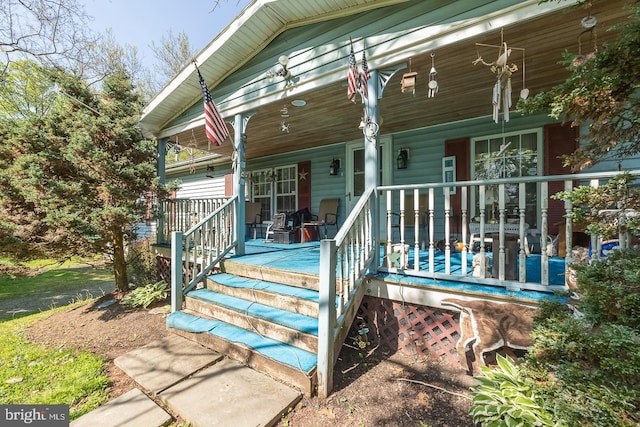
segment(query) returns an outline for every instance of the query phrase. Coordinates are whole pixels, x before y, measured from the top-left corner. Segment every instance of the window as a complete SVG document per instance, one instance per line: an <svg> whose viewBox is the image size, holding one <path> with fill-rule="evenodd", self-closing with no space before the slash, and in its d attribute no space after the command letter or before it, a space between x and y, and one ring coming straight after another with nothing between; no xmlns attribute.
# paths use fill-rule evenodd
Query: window
<svg viewBox="0 0 640 427"><path fill-rule="evenodd" d="M271 179L273 172L270 168L251 172L252 197L254 202L261 202L261 216L262 220L270 220L272 217L271 203L272 185L272 179Z"/></svg>
<svg viewBox="0 0 640 427"><path fill-rule="evenodd" d="M487 181L500 178L535 176L542 174L542 141L541 130L530 130L521 132L472 139L471 145L472 167L471 173L472 179ZM537 184L529 182L526 186L526 193L525 220L531 229L536 229L538 222L538 196ZM517 218L519 193L518 184L507 184L505 188L506 204L506 214ZM487 208L487 217L489 221L498 217L496 206L497 202L497 187L487 186L487 200L492 202ZM473 195L475 201L472 205L475 210L472 214L477 216L478 210L478 193Z"/></svg>
<svg viewBox="0 0 640 427"><path fill-rule="evenodd" d="M261 216L263 220L270 220L276 212L292 212L297 210L297 165L291 165L270 169L264 169L251 172L251 192L253 201L261 203Z"/></svg>
<svg viewBox="0 0 640 427"><path fill-rule="evenodd" d="M275 206L277 212L293 212L297 210L297 165L275 168Z"/></svg>

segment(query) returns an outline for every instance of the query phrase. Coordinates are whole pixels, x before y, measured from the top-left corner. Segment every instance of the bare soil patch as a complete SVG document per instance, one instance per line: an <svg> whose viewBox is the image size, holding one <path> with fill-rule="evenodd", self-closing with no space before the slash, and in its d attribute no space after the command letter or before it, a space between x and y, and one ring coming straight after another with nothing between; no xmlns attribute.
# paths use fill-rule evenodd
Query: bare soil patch
<svg viewBox="0 0 640 427"><path fill-rule="evenodd" d="M358 349L344 345L334 372L334 391L328 399L303 397L300 403L277 424L282 427L359 426L411 426L454 427L474 426L468 413L470 407L469 388L475 381L460 368L401 351L394 352L381 347L370 350L363 362ZM104 302L118 297L106 295L96 301L58 312L32 326L29 331L29 340L51 347L60 346L82 348L105 358L107 365L106 372L111 382L110 397L114 398L134 388L135 382L114 365L113 360L122 354L167 336L164 314L150 314L149 309L129 309L118 302L102 309L98 308Z"/></svg>

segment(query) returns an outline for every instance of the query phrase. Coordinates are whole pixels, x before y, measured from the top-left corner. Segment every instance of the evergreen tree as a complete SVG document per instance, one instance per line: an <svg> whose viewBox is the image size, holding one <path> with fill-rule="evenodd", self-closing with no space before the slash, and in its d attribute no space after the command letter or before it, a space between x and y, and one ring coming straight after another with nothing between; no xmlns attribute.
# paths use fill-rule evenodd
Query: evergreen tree
<svg viewBox="0 0 640 427"><path fill-rule="evenodd" d="M125 70L117 69L104 79L100 95L92 93L83 80L56 68L46 73L59 92L55 102L48 114L31 116L26 119L7 117L0 121L0 136L2 143L0 150L0 191L3 199L4 228L6 237L13 237L13 245L32 253L74 254L107 253L112 256L117 290L128 291L124 245L134 237L133 225L140 220L144 206L136 201L149 190L156 190L155 143L144 138L137 124L141 113L142 105ZM31 221L22 221L22 215Z"/></svg>

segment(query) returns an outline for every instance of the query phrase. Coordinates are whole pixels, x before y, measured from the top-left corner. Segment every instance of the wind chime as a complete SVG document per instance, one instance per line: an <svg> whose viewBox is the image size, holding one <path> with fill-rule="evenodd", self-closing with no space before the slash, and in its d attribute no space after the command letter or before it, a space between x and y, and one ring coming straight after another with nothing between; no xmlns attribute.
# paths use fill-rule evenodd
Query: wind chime
<svg viewBox="0 0 640 427"><path fill-rule="evenodd" d="M431 68L429 73L428 92L428 98L434 98L438 91L438 84L435 78L437 74L435 67L435 54L431 52L431 62L432 60Z"/></svg>
<svg viewBox="0 0 640 427"><path fill-rule="evenodd" d="M285 105L280 111L280 115L283 120L281 122L280 129L282 133L289 133L290 131L290 125L284 119L289 118L289 112L287 106Z"/></svg>
<svg viewBox="0 0 640 427"><path fill-rule="evenodd" d="M589 2L586 6L587 12L587 16L581 19L580 26L585 29L578 35L578 55L573 59L572 64L573 66L577 67L584 64L588 60L595 58L595 54L597 51L597 37L596 30L597 20L595 16L591 15L591 5ZM582 54L582 38L586 33L590 34L593 42L593 51L585 55Z"/></svg>
<svg viewBox="0 0 640 427"><path fill-rule="evenodd" d="M477 59L473 61L473 65L480 63L489 67L496 78L493 88L492 102L494 123L498 123L500 110L502 109L504 122L509 122L509 111L512 105L512 87L511 78L514 73L518 71L518 66L513 63L509 64L509 58L513 50L522 51L523 85L519 96L523 99L527 99L529 92L525 85L525 74L524 76L525 61L524 48L509 47L504 40L502 30L501 32L501 41L500 45L493 45L476 43L476 49L480 46L489 47L498 49L498 56L495 62L487 63L477 51Z"/></svg>

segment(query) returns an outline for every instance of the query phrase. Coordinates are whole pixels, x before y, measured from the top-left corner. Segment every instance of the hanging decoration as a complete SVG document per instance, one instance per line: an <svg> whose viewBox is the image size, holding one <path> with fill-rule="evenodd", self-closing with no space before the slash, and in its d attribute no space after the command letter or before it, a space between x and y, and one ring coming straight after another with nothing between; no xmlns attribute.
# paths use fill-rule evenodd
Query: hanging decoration
<svg viewBox="0 0 640 427"><path fill-rule="evenodd" d="M365 108L363 111L361 118L361 121L359 125L359 129L361 129L364 135L367 140L374 141L378 133L379 129L379 124L375 122L369 117L366 114Z"/></svg>
<svg viewBox="0 0 640 427"><path fill-rule="evenodd" d="M584 30L578 35L578 54L572 61L573 66L577 67L585 63L586 61L594 58L597 51L597 35L596 30L597 20L595 16L591 15L591 3L587 3L585 6L588 15L581 19L580 25ZM593 51L584 55L582 52L582 37L586 34L591 35L591 39L593 42Z"/></svg>
<svg viewBox="0 0 640 427"><path fill-rule="evenodd" d="M438 84L435 78L437 74L435 67L435 53L431 53L431 59L432 63L431 68L429 73L428 92L428 98L433 98L437 94L439 89Z"/></svg>
<svg viewBox="0 0 640 427"><path fill-rule="evenodd" d="M401 83L401 87L402 93L410 90L415 97L415 90L417 78L417 72L411 72L411 58L409 58L409 72L403 74Z"/></svg>
<svg viewBox="0 0 640 427"><path fill-rule="evenodd" d="M282 133L289 133L290 131L290 125L285 120L281 120L280 129ZM290 117L288 109L289 108L285 105L280 111L281 117L283 119L285 119Z"/></svg>
<svg viewBox="0 0 640 427"><path fill-rule="evenodd" d="M493 45L476 43L476 49L480 46L486 47L497 48L499 53L495 62L487 63L477 51L477 59L473 61L473 65L482 64L489 67L496 78L493 88L492 102L493 110L493 121L498 124L500 110L503 110L503 122L509 122L509 111L512 105L512 84L511 79L513 74L518 71L518 66L513 63L509 64L509 58L514 50L522 51L523 71L525 62L524 52L524 48L509 47L504 40L502 30L501 32L501 41L500 45ZM520 93L521 98L528 98L529 91L524 86L524 72L523 74L523 87Z"/></svg>

